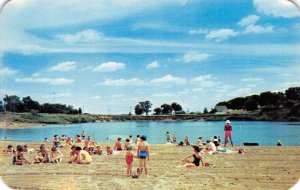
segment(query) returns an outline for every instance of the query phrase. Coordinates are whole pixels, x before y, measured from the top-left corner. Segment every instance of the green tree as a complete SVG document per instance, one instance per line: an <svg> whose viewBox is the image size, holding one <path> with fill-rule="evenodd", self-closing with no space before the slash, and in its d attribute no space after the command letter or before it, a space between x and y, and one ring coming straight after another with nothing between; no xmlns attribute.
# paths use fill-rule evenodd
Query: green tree
<svg viewBox="0 0 300 190"><path fill-rule="evenodd" d="M82 113L82 109L80 107L78 110L78 114L81 115Z"/></svg>
<svg viewBox="0 0 300 190"><path fill-rule="evenodd" d="M171 105L172 109L175 111L182 111L182 106L179 104L175 102L174 101Z"/></svg>
<svg viewBox="0 0 300 190"><path fill-rule="evenodd" d="M3 99L4 101L4 106L7 111L14 112L22 112L23 106L22 102L21 102L19 97L15 95L11 95L11 96L6 95Z"/></svg>
<svg viewBox="0 0 300 190"><path fill-rule="evenodd" d="M278 106L280 102L280 95L278 93L274 92L275 93L268 91L266 92L264 92L260 94L259 104L262 106Z"/></svg>
<svg viewBox="0 0 300 190"><path fill-rule="evenodd" d="M162 114L166 115L171 113L172 112L172 108L171 105L164 103L166 104L161 105L162 113Z"/></svg>
<svg viewBox="0 0 300 190"><path fill-rule="evenodd" d="M4 108L3 101L0 100L0 112L4 112L5 111Z"/></svg>
<svg viewBox="0 0 300 190"><path fill-rule="evenodd" d="M246 100L246 98L240 97L236 98L235 98L231 100L230 100L227 108L232 109L244 109L244 105Z"/></svg>
<svg viewBox="0 0 300 190"><path fill-rule="evenodd" d="M207 114L208 112L208 110L206 106L203 111L204 114Z"/></svg>
<svg viewBox="0 0 300 190"><path fill-rule="evenodd" d="M148 101L140 102L139 103L142 108L144 113L145 112L147 116L150 111L151 113L151 110L150 110L152 106L152 103L151 102L147 100Z"/></svg>
<svg viewBox="0 0 300 190"><path fill-rule="evenodd" d="M247 100L246 99L245 105L245 109L248 111L253 111L258 109L258 105L256 101L250 98Z"/></svg>
<svg viewBox="0 0 300 190"><path fill-rule="evenodd" d="M141 115L145 112L144 111L143 107L139 104L138 103L135 107L135 111L136 115Z"/></svg>
<svg viewBox="0 0 300 190"><path fill-rule="evenodd" d="M160 115L162 113L162 109L159 107L155 108L153 111L155 112L154 115Z"/></svg>
<svg viewBox="0 0 300 190"><path fill-rule="evenodd" d="M300 99L300 87L294 87L287 89L285 92L286 99L289 100L299 101Z"/></svg>
<svg viewBox="0 0 300 190"><path fill-rule="evenodd" d="M26 96L28 97L23 97L22 101L24 106L24 110L25 112L29 112L31 110L38 110L36 111L40 110L40 106L39 102L32 100L30 96Z"/></svg>

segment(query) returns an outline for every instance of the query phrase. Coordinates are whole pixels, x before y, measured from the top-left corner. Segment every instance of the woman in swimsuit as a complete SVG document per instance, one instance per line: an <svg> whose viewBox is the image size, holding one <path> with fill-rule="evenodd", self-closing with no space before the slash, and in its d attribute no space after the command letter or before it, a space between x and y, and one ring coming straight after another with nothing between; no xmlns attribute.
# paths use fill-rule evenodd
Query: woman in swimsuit
<svg viewBox="0 0 300 190"><path fill-rule="evenodd" d="M192 168L200 166L200 161L203 167L204 166L204 162L203 162L201 154L200 156L200 151L201 151L199 147L197 146L193 146L194 150L194 153L186 157L182 160L184 163L184 165L178 167ZM192 161L187 158L191 158L192 157L195 159Z"/></svg>
<svg viewBox="0 0 300 190"><path fill-rule="evenodd" d="M17 150L14 157L13 158L13 165L18 165L27 164L31 164L27 159L23 157L23 147L19 145L17 146Z"/></svg>
<svg viewBox="0 0 300 190"><path fill-rule="evenodd" d="M141 174L142 168L144 166L146 176L147 174L148 169L147 165L147 161L149 161L149 145L146 141L147 137L143 135L144 136L140 137L141 141L138 145L137 154L139 158L139 174Z"/></svg>
<svg viewBox="0 0 300 190"><path fill-rule="evenodd" d="M227 120L225 126L224 125L225 137L225 141L224 146L225 148L228 142L228 137L229 137L231 144L233 147L232 134L232 127L229 120Z"/></svg>

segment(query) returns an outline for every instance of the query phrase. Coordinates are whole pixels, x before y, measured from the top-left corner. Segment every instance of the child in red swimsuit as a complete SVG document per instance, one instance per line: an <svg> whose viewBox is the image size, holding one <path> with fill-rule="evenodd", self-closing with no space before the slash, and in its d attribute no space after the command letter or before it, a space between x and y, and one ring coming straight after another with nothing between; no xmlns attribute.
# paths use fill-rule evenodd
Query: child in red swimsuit
<svg viewBox="0 0 300 190"><path fill-rule="evenodd" d="M132 145L128 145L127 148L127 152L125 158L127 166L127 176L132 175L132 168L133 158L134 156L132 152Z"/></svg>

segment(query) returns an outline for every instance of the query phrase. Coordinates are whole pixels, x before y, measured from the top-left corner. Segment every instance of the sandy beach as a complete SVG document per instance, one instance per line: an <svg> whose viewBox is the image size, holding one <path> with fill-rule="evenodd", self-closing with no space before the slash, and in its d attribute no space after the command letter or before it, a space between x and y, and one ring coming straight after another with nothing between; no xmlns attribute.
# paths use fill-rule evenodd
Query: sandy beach
<svg viewBox="0 0 300 190"><path fill-rule="evenodd" d="M0 121L0 129L3 128L17 128L30 127L39 126L43 126L47 124L37 123L26 123L20 122L22 123L18 122L10 122Z"/></svg>
<svg viewBox="0 0 300 190"><path fill-rule="evenodd" d="M1 153L0 158L0 175L5 183L10 187L14 189L112 189L288 189L295 185L299 179L300 173L300 146L270 147L245 147L246 154L224 154L204 155L204 161L217 165L213 168L207 167L200 167L196 169L175 168L183 163L179 160L193 152L191 146L179 147L172 145L151 145L151 150L149 166L149 173L147 176L143 175L136 179L126 176L125 151L121 152L120 154L108 156L104 155L93 155L93 163L88 165L73 165L67 163L69 148L63 148L61 149L65 157L62 163L58 164L54 164L50 163L18 166L12 165L12 155ZM2 141L0 147L2 151L9 144L15 146L18 144L24 145L25 143L17 142ZM41 143L26 143L31 148L37 149ZM99 143L102 149L107 145L113 146L113 144L105 143ZM133 166L136 171L138 160L135 158ZM25 156L32 160L33 154ZM50 143L46 143L48 148L52 145ZM240 147L234 147L231 149L236 149Z"/></svg>

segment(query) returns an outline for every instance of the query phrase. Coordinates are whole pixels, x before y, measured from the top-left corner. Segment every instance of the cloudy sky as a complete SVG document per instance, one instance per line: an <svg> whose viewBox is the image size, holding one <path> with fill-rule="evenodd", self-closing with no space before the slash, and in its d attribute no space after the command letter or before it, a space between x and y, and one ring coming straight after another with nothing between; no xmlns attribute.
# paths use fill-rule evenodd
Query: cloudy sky
<svg viewBox="0 0 300 190"><path fill-rule="evenodd" d="M47 0L11 0L3 10L0 16L0 96L16 94L21 97L30 96L41 103L56 102L73 105L77 108L84 106L84 111L92 113L128 113L139 101L150 100L153 104L153 108L175 101L181 104L185 111L203 111L204 107L210 108L219 102L240 96L255 94L265 91L281 91L293 86L300 86L300 45L300 13L294 5L285 0L166 0L84 0L63 0L59 1Z"/></svg>

